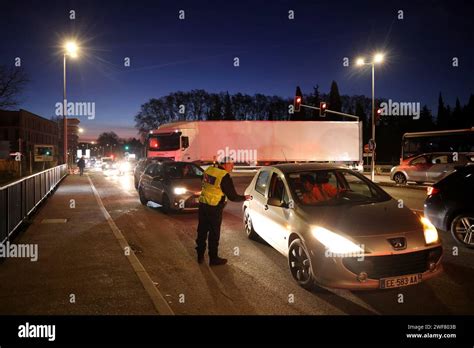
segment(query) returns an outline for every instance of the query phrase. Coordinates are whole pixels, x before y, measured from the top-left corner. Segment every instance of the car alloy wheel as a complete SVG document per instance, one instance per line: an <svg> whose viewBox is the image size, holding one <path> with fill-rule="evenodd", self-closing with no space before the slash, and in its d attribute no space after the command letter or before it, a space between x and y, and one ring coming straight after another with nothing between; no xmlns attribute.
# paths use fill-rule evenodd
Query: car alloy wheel
<svg viewBox="0 0 474 348"><path fill-rule="evenodd" d="M470 248L474 248L474 214L461 214L456 217L452 222L451 227L451 232L453 237L457 242Z"/></svg>
<svg viewBox="0 0 474 348"><path fill-rule="evenodd" d="M402 173L396 173L394 176L394 181L398 184L405 184L407 180L404 174Z"/></svg>
<svg viewBox="0 0 474 348"><path fill-rule="evenodd" d="M314 285L314 281L312 271L311 261L305 247L300 239L296 239L290 244L289 251L288 260L291 273L296 282L302 287L308 290L312 289Z"/></svg>
<svg viewBox="0 0 474 348"><path fill-rule="evenodd" d="M254 229L252 223L248 210L247 208L244 213L244 227L247 235L249 239L255 240L257 238L257 234Z"/></svg>

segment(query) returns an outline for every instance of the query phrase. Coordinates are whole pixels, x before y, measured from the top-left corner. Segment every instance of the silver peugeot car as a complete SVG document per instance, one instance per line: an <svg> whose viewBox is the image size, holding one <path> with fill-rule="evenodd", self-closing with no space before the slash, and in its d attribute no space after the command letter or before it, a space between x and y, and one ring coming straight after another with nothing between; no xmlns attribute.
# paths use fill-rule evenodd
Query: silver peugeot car
<svg viewBox="0 0 474 348"><path fill-rule="evenodd" d="M417 284L441 273L442 246L436 228L425 218L414 213L361 174L340 166L328 164L283 164L273 166L261 167L244 193L254 197L243 204L244 225L248 238L255 239L259 236L288 258L290 273L298 284L308 290L315 284L336 288L357 289L387 289Z"/></svg>

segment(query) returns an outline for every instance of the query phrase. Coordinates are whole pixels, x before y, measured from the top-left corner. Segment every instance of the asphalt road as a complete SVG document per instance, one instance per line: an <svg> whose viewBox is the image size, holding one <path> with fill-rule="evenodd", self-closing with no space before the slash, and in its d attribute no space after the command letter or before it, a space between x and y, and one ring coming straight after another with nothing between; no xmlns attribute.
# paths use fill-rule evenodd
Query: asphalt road
<svg viewBox="0 0 474 348"><path fill-rule="evenodd" d="M194 247L198 215L191 213L162 214L159 207L144 206L140 204L131 176L107 177L100 172L90 172L90 176L102 199L107 210L135 252L147 272L176 314L276 314L291 315L300 314L323 315L354 314L474 314L474 251L456 246L450 235L443 233L442 237L445 250L444 261L445 272L441 276L418 285L399 289L367 291L354 291L319 288L311 292L302 289L294 282L288 269L286 258L264 243L249 240L243 230L241 204L229 203L224 213L220 249L220 255L229 259L228 265L210 268L207 264L197 265ZM425 191L405 188L385 187L386 191L412 209L422 210ZM233 178L238 191L243 192L251 177L240 176Z"/></svg>

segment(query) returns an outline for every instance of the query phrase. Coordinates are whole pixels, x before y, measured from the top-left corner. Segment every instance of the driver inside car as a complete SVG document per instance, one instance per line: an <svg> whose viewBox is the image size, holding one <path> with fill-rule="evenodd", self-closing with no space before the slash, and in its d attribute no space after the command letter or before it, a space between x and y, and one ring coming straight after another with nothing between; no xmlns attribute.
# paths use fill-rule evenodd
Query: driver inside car
<svg viewBox="0 0 474 348"><path fill-rule="evenodd" d="M325 201L334 198L343 190L339 190L331 184L329 182L329 173L321 171L316 174L316 180L313 175L307 174L301 175L301 179L303 182L304 191L302 198L303 203L308 204L313 204Z"/></svg>

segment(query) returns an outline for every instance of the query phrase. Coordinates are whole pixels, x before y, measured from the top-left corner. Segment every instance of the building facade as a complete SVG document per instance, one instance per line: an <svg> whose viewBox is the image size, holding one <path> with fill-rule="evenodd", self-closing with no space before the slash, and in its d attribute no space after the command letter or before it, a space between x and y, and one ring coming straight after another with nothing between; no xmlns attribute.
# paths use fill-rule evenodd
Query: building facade
<svg viewBox="0 0 474 348"><path fill-rule="evenodd" d="M59 152L59 126L57 122L42 117L26 110L21 109L17 111L0 110L0 141L5 148L2 148L2 160L6 160L11 159L10 153L20 152L22 155L21 165L24 173L38 170L39 169L56 165L60 161ZM35 145L51 145L53 148L53 161L46 163L36 163L34 160L34 151ZM8 149L8 156L5 155Z"/></svg>

